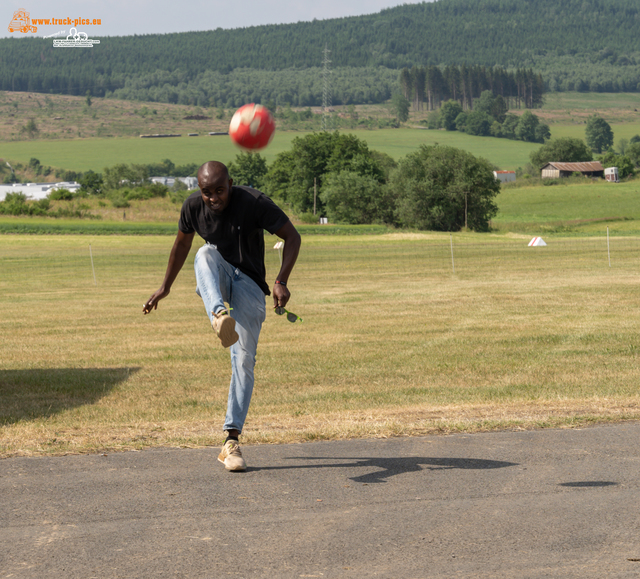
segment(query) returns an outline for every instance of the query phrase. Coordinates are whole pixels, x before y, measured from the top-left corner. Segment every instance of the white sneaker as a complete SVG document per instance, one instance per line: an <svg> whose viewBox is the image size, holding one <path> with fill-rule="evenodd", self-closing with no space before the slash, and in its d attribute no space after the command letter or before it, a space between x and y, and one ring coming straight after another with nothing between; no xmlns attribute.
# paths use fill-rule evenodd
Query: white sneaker
<svg viewBox="0 0 640 579"><path fill-rule="evenodd" d="M226 470L233 471L242 471L246 470L246 463L242 455L238 442L234 440L228 440L223 446L217 459L224 464Z"/></svg>

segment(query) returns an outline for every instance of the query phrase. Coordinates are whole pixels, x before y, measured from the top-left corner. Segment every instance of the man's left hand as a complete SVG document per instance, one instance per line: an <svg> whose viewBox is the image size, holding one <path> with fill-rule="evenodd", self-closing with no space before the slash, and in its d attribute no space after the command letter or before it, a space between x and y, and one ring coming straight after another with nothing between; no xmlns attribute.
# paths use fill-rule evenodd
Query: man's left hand
<svg viewBox="0 0 640 579"><path fill-rule="evenodd" d="M290 298L290 293L286 286L282 284L274 284L272 295L274 300L274 308L280 306L285 307L288 302Z"/></svg>

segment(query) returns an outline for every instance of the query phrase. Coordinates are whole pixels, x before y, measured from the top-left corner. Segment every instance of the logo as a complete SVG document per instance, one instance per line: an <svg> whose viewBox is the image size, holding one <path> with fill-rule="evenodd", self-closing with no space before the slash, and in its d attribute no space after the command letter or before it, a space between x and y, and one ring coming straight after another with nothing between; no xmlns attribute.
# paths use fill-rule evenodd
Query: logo
<svg viewBox="0 0 640 579"><path fill-rule="evenodd" d="M36 26L31 25L30 20L30 13L24 9L20 9L14 12L13 17L8 27L8 32L21 32L26 33L31 32L35 33L37 30Z"/></svg>
<svg viewBox="0 0 640 579"><path fill-rule="evenodd" d="M8 32L35 33L42 26L71 26L75 27L82 26L101 26L101 18L64 17L66 18L30 18L30 13L22 7L14 12L13 17L8 27ZM78 33L76 28L72 28L69 37L66 39L75 44L61 44L58 46L88 46L99 43L99 41L90 40L86 33ZM44 37L46 38L65 33L63 31ZM86 44L77 44L80 43L84 42Z"/></svg>
<svg viewBox="0 0 640 579"><path fill-rule="evenodd" d="M65 40L59 39L53 39L53 47L72 47L76 48L81 47L93 47L94 44L99 44L100 40L89 39L87 34L84 32L78 32L76 28L71 28L68 35Z"/></svg>

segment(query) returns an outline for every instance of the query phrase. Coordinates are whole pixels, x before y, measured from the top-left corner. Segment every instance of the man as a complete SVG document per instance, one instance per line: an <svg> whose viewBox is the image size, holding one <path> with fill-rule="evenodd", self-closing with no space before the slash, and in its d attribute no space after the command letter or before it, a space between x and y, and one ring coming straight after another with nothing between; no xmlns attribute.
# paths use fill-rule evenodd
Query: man
<svg viewBox="0 0 640 579"><path fill-rule="evenodd" d="M300 236L284 212L261 192L250 188L233 186L226 165L212 161L202 165L198 172L199 191L187 198L182 207L178 233L171 252L163 284L143 306L143 313L147 314L157 307L159 301L167 296L188 255L196 232L207 242L196 254L194 263L197 285L196 291L202 299L212 325L224 347L230 347L232 372L226 417L224 427L227 437L218 459L231 471L241 471L247 469L238 442L248 410L253 388L255 359L260 330L265 317L265 296L270 294L265 278L263 229L275 234L285 241L281 268L273 287L274 307L285 307L291 296L286 284L297 258L301 242Z"/></svg>

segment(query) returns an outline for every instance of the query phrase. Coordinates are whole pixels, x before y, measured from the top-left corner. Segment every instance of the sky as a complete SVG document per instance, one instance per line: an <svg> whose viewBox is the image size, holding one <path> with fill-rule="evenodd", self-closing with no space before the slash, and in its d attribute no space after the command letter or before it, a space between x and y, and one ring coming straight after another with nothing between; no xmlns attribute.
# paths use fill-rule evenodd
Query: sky
<svg viewBox="0 0 640 579"><path fill-rule="evenodd" d="M419 3L415 0L243 0L108 0L9 0L0 11L6 21L0 32L0 37L50 36L57 33L61 39L75 23L65 22L82 18L92 22L88 25L80 23L76 27L76 32L86 32L89 38L96 37L195 31L200 30L229 29L268 24L277 24L326 19L375 13L383 9L403 4ZM35 25L34 19L60 19L64 24L51 23L47 25L38 24L36 32L10 32L8 28L17 9L24 9L29 13L31 25ZM93 24L93 19L100 20L100 24Z"/></svg>

